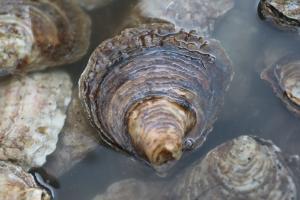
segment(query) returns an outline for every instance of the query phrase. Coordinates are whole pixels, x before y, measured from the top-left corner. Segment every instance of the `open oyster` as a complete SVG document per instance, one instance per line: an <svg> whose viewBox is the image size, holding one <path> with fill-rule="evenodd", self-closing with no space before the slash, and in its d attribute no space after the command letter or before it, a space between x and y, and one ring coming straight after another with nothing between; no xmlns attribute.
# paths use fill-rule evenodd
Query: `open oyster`
<svg viewBox="0 0 300 200"><path fill-rule="evenodd" d="M80 97L91 122L97 129L103 143L117 150L125 152L145 160L154 166L158 166L173 160L178 160L184 150L198 147L204 142L207 135L211 130L224 95L225 90L227 89L232 77L231 63L220 44L214 40L204 40L196 35L181 31L176 33L172 24L165 23L153 23L134 28L126 29L119 35L100 44L91 57L87 66L80 79Z"/></svg>
<svg viewBox="0 0 300 200"><path fill-rule="evenodd" d="M281 59L263 71L261 75L261 78L269 82L277 96L283 101L289 110L300 116L300 59L297 59L297 55L289 55Z"/></svg>
<svg viewBox="0 0 300 200"><path fill-rule="evenodd" d="M80 7L71 0L46 0L42 1L28 0L0 0L0 76L7 74L39 70L49 67L60 65L73 62L82 57L86 52L89 45L90 29L90 19L80 8Z"/></svg>
<svg viewBox="0 0 300 200"><path fill-rule="evenodd" d="M76 89L73 93L72 101L68 109L66 122L61 134L57 147L54 153L48 158L47 157L47 162L44 167L48 173L57 177L63 174L69 170L73 166L83 159L87 153L95 149L98 145L96 137L94 137L95 131L90 125L83 112L78 96L78 90Z"/></svg>
<svg viewBox="0 0 300 200"><path fill-rule="evenodd" d="M186 1L178 0L141 0L137 7L139 15L148 18L157 18L168 21L174 24L179 29L183 28L186 30L196 30L199 35L206 36L210 36L214 29L215 22L233 8L234 4L234 0L184 0Z"/></svg>
<svg viewBox="0 0 300 200"><path fill-rule="evenodd" d="M260 0L260 2L258 6L258 13L261 18L267 20L280 29L287 30L295 31L299 31L300 21L300 4L299 0Z"/></svg>
<svg viewBox="0 0 300 200"><path fill-rule="evenodd" d="M64 124L67 107L71 99L72 85L70 78L67 73L60 71L54 71L45 73L35 73L22 77L10 77L0 81L0 160L7 160L11 162L16 163L26 169L43 165L48 154L52 153L55 149L59 134Z"/></svg>
<svg viewBox="0 0 300 200"><path fill-rule="evenodd" d="M30 174L25 172L22 168L9 163L3 162L5 161L0 161L0 199L3 200L49 200L51 199L49 194L43 189L38 186L35 182L34 178Z"/></svg>

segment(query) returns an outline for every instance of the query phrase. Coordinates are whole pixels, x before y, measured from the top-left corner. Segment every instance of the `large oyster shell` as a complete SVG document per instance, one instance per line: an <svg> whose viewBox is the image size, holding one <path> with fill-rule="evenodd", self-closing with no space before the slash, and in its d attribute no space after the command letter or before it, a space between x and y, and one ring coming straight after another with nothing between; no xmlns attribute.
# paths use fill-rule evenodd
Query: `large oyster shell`
<svg viewBox="0 0 300 200"><path fill-rule="evenodd" d="M35 182L34 178L30 174L25 172L22 168L12 164L2 161L0 161L0 199L3 200L49 200L51 199L49 194L43 189L38 186Z"/></svg>
<svg viewBox="0 0 300 200"><path fill-rule="evenodd" d="M297 55L288 55L278 61L264 70L261 75L261 78L269 82L277 96L283 101L289 110L300 116L300 60Z"/></svg>
<svg viewBox="0 0 300 200"><path fill-rule="evenodd" d="M45 73L35 73L22 77L10 77L0 81L0 160L7 160L18 164L26 169L40 166L44 163L48 154L52 153L55 149L59 134L64 124L67 107L71 99L72 85L69 75L62 71L53 71Z"/></svg>
<svg viewBox="0 0 300 200"><path fill-rule="evenodd" d="M261 18L266 20L271 23L275 26L280 29L287 30L295 31L299 31L300 21L300 4L299 0L260 0L260 2L258 6L258 13Z"/></svg>
<svg viewBox="0 0 300 200"><path fill-rule="evenodd" d="M134 28L126 29L119 35L105 41L98 47L92 55L87 66L80 79L80 97L91 122L97 129L103 143L117 150L130 154L147 161L154 166L162 165L171 160L179 159L183 150L197 148L205 141L206 136L210 132L223 99L224 92L228 87L232 77L231 62L220 44L215 40L204 40L196 35L182 31L176 32L171 24L163 23L153 23Z"/></svg>
<svg viewBox="0 0 300 200"><path fill-rule="evenodd" d="M47 162L44 167L48 173L52 175L57 177L62 175L66 172L85 157L87 153L95 149L99 145L95 136L96 131L90 126L90 124L86 118L85 114L82 109L78 96L78 90L76 89L73 93L72 101L68 109L66 122L64 127L60 135L60 138L56 149L54 153L48 158L47 157Z"/></svg>
<svg viewBox="0 0 300 200"><path fill-rule="evenodd" d="M157 18L168 21L174 24L179 29L183 28L186 30L196 30L199 35L206 36L210 36L214 30L215 22L229 11L234 7L234 0L184 0L186 1L178 0L141 0L138 5L137 8L141 16L148 18Z"/></svg>
<svg viewBox="0 0 300 200"><path fill-rule="evenodd" d="M38 70L73 62L82 57L86 52L89 45L90 29L90 19L80 8L80 7L71 0L46 0L42 1L28 0L0 0L0 75Z"/></svg>

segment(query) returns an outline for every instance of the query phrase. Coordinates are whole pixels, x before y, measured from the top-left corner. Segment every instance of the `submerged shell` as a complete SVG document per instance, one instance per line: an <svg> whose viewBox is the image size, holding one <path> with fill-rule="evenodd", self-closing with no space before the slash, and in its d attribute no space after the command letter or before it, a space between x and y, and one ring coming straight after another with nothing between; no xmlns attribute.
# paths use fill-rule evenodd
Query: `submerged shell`
<svg viewBox="0 0 300 200"><path fill-rule="evenodd" d="M90 19L80 8L80 7L71 0L46 0L42 1L26 0L0 0L0 76L8 74L39 70L46 68L73 62L81 58L86 52L89 45L90 29Z"/></svg>
<svg viewBox="0 0 300 200"><path fill-rule="evenodd" d="M8 160L18 164L26 169L40 166L45 162L46 156L55 150L59 134L64 124L67 107L71 99L72 85L70 78L67 73L60 71L54 71L45 73L34 73L24 77L10 77L0 81L0 160Z"/></svg>
<svg viewBox="0 0 300 200"><path fill-rule="evenodd" d="M178 29L182 28L186 30L196 30L199 35L206 36L210 36L214 30L215 22L229 11L234 7L234 0L184 0L186 1L178 0L142 0L138 5L138 11L143 17L152 18L158 18L173 23Z"/></svg>
<svg viewBox="0 0 300 200"><path fill-rule="evenodd" d="M258 12L260 17L272 23L272 24L280 29L287 30L295 31L299 31L300 23L300 4L299 0L260 0L260 2L258 6Z"/></svg>
<svg viewBox="0 0 300 200"><path fill-rule="evenodd" d="M230 82L233 74L230 61L220 44L214 40L204 41L201 37L181 31L176 33L172 25L164 23L141 25L137 28L126 29L119 35L102 43L93 53L85 70L80 79L80 97L91 122L97 129L103 143L117 150L129 153L149 162L153 165L161 165L168 161L179 158L183 150L197 148L204 142L207 135L211 130L222 102L224 93Z"/></svg>
<svg viewBox="0 0 300 200"><path fill-rule="evenodd" d="M209 152L204 159L189 170L175 182L175 186L171 193L172 199L213 199L236 200L240 199L255 200L289 200L296 199L297 193L295 184L292 173L282 158L280 150L273 143L255 137L245 136L241 136L233 140L223 144ZM176 194L173 198L172 194Z"/></svg>
<svg viewBox="0 0 300 200"><path fill-rule="evenodd" d="M261 78L269 82L277 96L283 101L289 110L300 116L300 59L296 58L299 56L294 56L289 55L281 59L263 71L261 75Z"/></svg>
<svg viewBox="0 0 300 200"><path fill-rule="evenodd" d="M0 199L3 200L49 200L51 199L49 194L43 189L39 187L38 186L35 182L33 176L28 173L27 173L20 167L1 161L0 162Z"/></svg>
<svg viewBox="0 0 300 200"><path fill-rule="evenodd" d="M68 109L66 122L61 134L57 147L54 153L48 158L47 157L47 162L44 167L48 173L56 177L58 177L62 175L70 169L76 164L83 159L84 159L87 154L98 146L97 140L95 136L96 131L91 127L82 109L78 96L78 90L74 90L72 100Z"/></svg>

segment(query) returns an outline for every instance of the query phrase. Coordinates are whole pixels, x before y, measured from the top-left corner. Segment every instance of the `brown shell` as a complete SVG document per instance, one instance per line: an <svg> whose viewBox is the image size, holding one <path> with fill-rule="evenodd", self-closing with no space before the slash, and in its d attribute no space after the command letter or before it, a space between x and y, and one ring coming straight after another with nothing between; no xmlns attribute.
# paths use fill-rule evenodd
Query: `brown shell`
<svg viewBox="0 0 300 200"><path fill-rule="evenodd" d="M115 149L138 157L147 160L141 149L147 147L135 145L136 139L131 137L132 133L127 131L134 125L130 124L132 116L139 117L140 121L135 121L138 128L147 127L144 123L150 123L153 130L164 129L163 124L172 126L170 132L186 127L181 144L183 149L192 149L201 146L212 127L223 100L224 92L228 87L233 75L230 60L217 40L206 40L194 34L182 31L176 32L171 24L161 23L154 23L124 30L121 34L100 44L91 57L88 64L79 81L80 89L80 97L91 122L97 129L103 143ZM152 103L156 108L143 114L143 109ZM165 134L161 134L147 145L151 145L163 138ZM152 113L148 120L142 117ZM161 120L168 123L158 124ZM158 120L159 116L164 117Z"/></svg>
<svg viewBox="0 0 300 200"><path fill-rule="evenodd" d="M91 24L90 19L80 8L80 7L71 0L46 0L42 1L26 0L0 0L0 76L2 75L18 73L39 70L46 68L73 62L80 59L87 51L89 43Z"/></svg>
<svg viewBox="0 0 300 200"><path fill-rule="evenodd" d="M0 199L3 200L51 200L50 196L45 190L41 188L36 184L34 179L33 176L28 173L24 172L22 168L12 164L2 161L0 161Z"/></svg>

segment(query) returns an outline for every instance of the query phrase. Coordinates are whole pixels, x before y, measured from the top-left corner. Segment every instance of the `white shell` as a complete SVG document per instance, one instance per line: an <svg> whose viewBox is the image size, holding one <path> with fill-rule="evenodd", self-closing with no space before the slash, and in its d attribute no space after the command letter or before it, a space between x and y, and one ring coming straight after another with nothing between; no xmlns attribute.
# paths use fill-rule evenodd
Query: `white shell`
<svg viewBox="0 0 300 200"><path fill-rule="evenodd" d="M66 116L66 111L71 99L72 87L71 79L67 73L60 71L53 71L45 73L36 73L23 77L12 77L4 79L0 83L0 160L8 160L18 164L25 169L41 166L46 160L46 156L55 150L59 134L64 124Z"/></svg>
<svg viewBox="0 0 300 200"><path fill-rule="evenodd" d="M33 176L28 173L27 173L21 169L23 168L4 162L5 161L0 161L0 199L3 200L50 200L50 197L48 193L44 190L38 187L38 186L35 182Z"/></svg>

